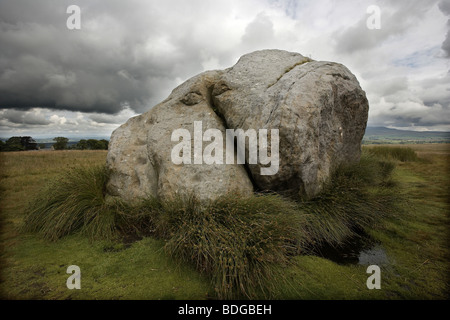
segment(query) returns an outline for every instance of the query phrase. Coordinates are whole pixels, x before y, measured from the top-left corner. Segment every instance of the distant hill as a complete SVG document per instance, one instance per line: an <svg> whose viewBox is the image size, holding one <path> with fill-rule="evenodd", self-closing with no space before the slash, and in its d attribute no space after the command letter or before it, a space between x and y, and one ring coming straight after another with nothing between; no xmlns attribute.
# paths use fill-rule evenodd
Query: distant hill
<svg viewBox="0 0 450 320"><path fill-rule="evenodd" d="M413 131L392 129L384 127L367 127L363 140L363 144L406 144L429 143L450 143L450 132L430 131Z"/></svg>
<svg viewBox="0 0 450 320"><path fill-rule="evenodd" d="M55 144L55 141L51 138L36 138L38 139L33 139L39 147L40 150L51 150L53 145ZM97 140L101 140L103 139L109 141L109 137L98 137L94 138L89 137L85 138L69 138L69 141L67 142L67 146L69 149L72 148L80 142L80 140L87 140L92 139ZM0 137L0 141L6 142L9 138L6 138ZM0 146L0 150L1 152L1 148ZM89 147L86 148L89 149Z"/></svg>
<svg viewBox="0 0 450 320"><path fill-rule="evenodd" d="M367 127L362 144L410 144L433 143L450 143L450 132L434 131L418 131L400 130L383 127ZM52 138L38 138L34 140L39 144L44 144L46 149L50 149L55 142ZM82 139L90 139L88 138L70 138L67 146L71 146L77 143ZM92 139L102 139L109 140L110 137L96 137ZM5 141L9 138L0 138L1 141Z"/></svg>
<svg viewBox="0 0 450 320"><path fill-rule="evenodd" d="M40 146L45 145L45 146L43 149L41 146L41 150L51 150L52 146L56 143L54 141L52 142L42 142L38 143ZM77 144L80 141L70 141L67 143L67 147L69 147L69 148ZM37 138L36 140L38 140Z"/></svg>

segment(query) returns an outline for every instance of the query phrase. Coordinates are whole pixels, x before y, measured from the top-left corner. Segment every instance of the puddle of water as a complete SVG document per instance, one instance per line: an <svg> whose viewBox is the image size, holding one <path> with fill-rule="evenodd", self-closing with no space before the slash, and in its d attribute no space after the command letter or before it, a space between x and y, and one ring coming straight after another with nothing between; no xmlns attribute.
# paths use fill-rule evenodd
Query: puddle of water
<svg viewBox="0 0 450 320"><path fill-rule="evenodd" d="M385 251L381 244L376 242L363 232L358 232L359 235L349 238L342 246L336 247L326 244L315 250L315 254L322 257L343 265L349 264L372 265L384 265L389 263L389 261Z"/></svg>
<svg viewBox="0 0 450 320"><path fill-rule="evenodd" d="M389 262L388 258L384 249L381 245L377 244L373 246L373 247L366 250L360 252L358 256L359 260L358 264L365 265L379 265L377 266L388 264Z"/></svg>

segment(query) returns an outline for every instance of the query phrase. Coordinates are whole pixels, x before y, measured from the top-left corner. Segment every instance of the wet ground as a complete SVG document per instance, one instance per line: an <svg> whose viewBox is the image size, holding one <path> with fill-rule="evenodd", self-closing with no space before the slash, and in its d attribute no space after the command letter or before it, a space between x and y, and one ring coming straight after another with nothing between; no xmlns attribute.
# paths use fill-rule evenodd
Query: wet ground
<svg viewBox="0 0 450 320"><path fill-rule="evenodd" d="M362 231L359 231L357 236L352 237L347 240L343 246L336 247L326 244L315 250L315 254L322 257L343 265L349 264L372 265L385 265L389 263L389 260L385 251L381 244L375 241L368 235Z"/></svg>

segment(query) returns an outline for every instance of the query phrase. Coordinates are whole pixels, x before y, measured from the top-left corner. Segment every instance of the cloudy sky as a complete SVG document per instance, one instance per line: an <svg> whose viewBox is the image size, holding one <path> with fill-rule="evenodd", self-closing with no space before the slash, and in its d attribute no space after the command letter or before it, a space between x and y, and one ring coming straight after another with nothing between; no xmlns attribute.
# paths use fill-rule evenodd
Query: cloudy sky
<svg viewBox="0 0 450 320"><path fill-rule="evenodd" d="M36 138L60 136L75 137L109 136L113 130L132 116L146 111L167 97L173 88L187 79L205 70L226 68L235 64L241 55L256 50L274 48L297 52L317 60L335 61L345 64L357 77L370 102L369 125L418 130L450 130L450 0L335 1L327 0L304 1L286 0L84 0L0 0L0 137L30 135ZM69 29L67 25L75 22L73 12L66 13L70 4L80 7L80 29ZM379 29L373 28L379 8Z"/></svg>

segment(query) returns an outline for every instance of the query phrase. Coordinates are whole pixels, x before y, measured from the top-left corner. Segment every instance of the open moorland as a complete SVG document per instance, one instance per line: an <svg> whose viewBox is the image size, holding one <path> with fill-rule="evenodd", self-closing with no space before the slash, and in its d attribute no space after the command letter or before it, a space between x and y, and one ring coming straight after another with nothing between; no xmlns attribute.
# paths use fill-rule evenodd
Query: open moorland
<svg viewBox="0 0 450 320"><path fill-rule="evenodd" d="M64 186L64 176L73 171L99 167L104 164L107 151L32 151L0 153L0 216L1 222L0 245L0 298L7 299L214 299L235 297L244 298L297 299L449 299L449 182L450 144L445 144L400 145L408 151L397 153L399 146L363 146L364 153L376 156L382 169L389 172L389 179L379 182L383 190L370 187L365 195L374 202L379 196L388 199L393 212L384 216L382 210L389 211L386 204L375 207L372 202L352 204L351 210L364 213L371 217L371 210L379 210L383 216L369 224L359 224L358 240L354 235L341 241L332 241L343 228L334 230L336 218L313 221L330 238L311 250L289 251L287 261L268 266L262 264L251 269L234 261L234 270L225 262L226 267L237 274L233 281L227 282L230 276L216 260L210 261L199 253L222 254L223 248L211 248L203 252L198 247L206 244L182 223L170 229L171 219L155 222L154 214L148 223L126 225L141 230L126 233L122 227L119 236L91 237L97 232L82 227L61 233L57 223L37 226L30 214L36 208L49 211L52 196L64 194L68 190L51 190L51 186ZM324 215L337 211L346 213L345 201L328 202L339 196L339 189L329 191L329 196L315 202L295 205L306 208L305 217L314 217L313 212ZM66 286L67 268L72 265L80 266L81 273L81 290L71 290ZM380 265L381 270L381 289L367 289L368 264ZM258 251L249 263L280 259L262 250L275 250L268 244L251 247ZM261 225L255 224L257 232L273 231L274 239L278 234L282 220L262 220ZM261 279L253 277L238 279L240 275L249 275L240 270L264 270L265 276ZM145 232L145 227L159 229L162 225L171 230L170 234ZM369 173L364 169L351 173L356 180ZM265 198L268 207L278 205L277 199ZM64 212L53 211L55 219L63 219ZM261 290L248 290L252 283L258 284ZM241 284L238 294L230 286ZM255 209L250 207L249 212L264 214ZM194 222L204 232L203 223ZM201 220L212 222L207 215ZM239 226L241 221L229 220ZM195 209L197 216L204 213ZM354 197L342 191L343 196ZM158 208L165 209L164 205L157 204ZM269 239L262 234L259 239ZM240 217L245 217L245 213L239 212ZM257 238L245 238L249 241Z"/></svg>

